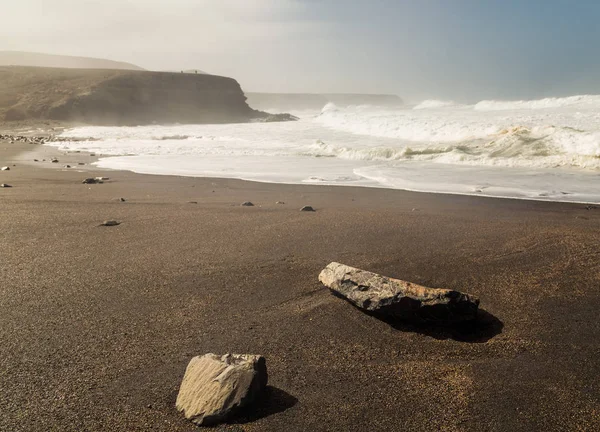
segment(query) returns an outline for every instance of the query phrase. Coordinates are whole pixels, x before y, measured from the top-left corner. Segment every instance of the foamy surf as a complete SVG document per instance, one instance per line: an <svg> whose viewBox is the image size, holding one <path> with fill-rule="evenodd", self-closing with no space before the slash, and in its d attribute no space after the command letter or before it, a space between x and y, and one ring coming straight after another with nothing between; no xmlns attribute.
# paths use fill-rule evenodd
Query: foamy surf
<svg viewBox="0 0 600 432"><path fill-rule="evenodd" d="M421 191L563 201L600 202L600 96L575 96L534 101L484 101L474 105L462 105L441 101L425 101L418 107L392 110L363 106L342 109L329 103L320 114L308 114L301 121L286 123L125 127L91 127L70 129L62 137L91 137L95 140L51 143L65 150L85 150L105 155L97 164L103 168L125 169L142 173L236 178L268 182L348 185L416 190Z"/></svg>

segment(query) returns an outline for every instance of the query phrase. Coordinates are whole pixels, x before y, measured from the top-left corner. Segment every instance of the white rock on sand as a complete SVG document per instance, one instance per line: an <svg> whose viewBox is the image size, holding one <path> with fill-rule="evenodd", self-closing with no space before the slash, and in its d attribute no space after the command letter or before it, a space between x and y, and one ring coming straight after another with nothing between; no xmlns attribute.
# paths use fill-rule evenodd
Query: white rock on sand
<svg viewBox="0 0 600 432"><path fill-rule="evenodd" d="M233 417L239 409L253 402L265 389L268 378L265 359L260 355L237 354L228 354L221 356L213 354L194 357L188 365L179 392L176 403L177 410L182 411L186 418L199 425L213 425L227 420Z"/></svg>

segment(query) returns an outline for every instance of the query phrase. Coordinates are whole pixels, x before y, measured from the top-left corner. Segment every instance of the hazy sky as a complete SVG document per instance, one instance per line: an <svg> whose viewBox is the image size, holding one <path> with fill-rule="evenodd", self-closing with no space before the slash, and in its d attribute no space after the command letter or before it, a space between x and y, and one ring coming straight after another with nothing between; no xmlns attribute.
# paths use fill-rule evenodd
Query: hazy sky
<svg viewBox="0 0 600 432"><path fill-rule="evenodd" d="M0 50L18 50L101 57L131 62L149 69L164 70L199 69L236 78L247 91L306 92L355 92L394 93L414 101L426 98L469 100L488 98L525 98L582 93L600 93L600 0L217 0L1 0Z"/></svg>

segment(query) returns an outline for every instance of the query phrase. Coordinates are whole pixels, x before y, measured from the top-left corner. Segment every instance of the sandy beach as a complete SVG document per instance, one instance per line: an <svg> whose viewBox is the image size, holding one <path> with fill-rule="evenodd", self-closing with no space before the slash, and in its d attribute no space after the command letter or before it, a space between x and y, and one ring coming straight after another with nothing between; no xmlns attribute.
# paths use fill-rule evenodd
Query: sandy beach
<svg viewBox="0 0 600 432"><path fill-rule="evenodd" d="M266 184L232 180L141 175L128 172L98 170L88 164L94 159L86 153L63 153L45 147L0 141L0 166L9 166L11 171L0 171L0 182L14 186L0 189L0 431L198 431L175 410L175 398L188 360L203 353L254 353L266 356L270 385L266 399L238 423L212 429L231 431L600 431L600 320L600 210L585 205L415 193L384 189ZM432 287L452 288L481 298L482 318L475 328L440 329L379 320L332 296L316 277L331 260ZM82 179L97 176L110 177L104 184L84 185ZM108 218L123 222L117 227L97 226ZM299 212L303 205L314 206L316 213ZM253 201L255 207L240 207L243 201ZM54 164L48 160L55 154L61 162Z"/></svg>

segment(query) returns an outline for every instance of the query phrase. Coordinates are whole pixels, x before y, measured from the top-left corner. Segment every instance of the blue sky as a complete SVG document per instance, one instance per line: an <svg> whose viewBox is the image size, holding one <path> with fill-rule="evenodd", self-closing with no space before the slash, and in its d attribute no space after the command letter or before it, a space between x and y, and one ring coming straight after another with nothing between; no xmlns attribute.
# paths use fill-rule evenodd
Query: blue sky
<svg viewBox="0 0 600 432"><path fill-rule="evenodd" d="M132 62L151 69L172 70L196 68L237 78L246 90L290 92L362 92L395 93L414 101L427 98L451 99L468 101L487 98L528 98L600 92L600 1L520 0L381 0L359 1L322 0L118 0L23 0L3 6L6 24L0 30L0 49L24 50L105 57Z"/></svg>

